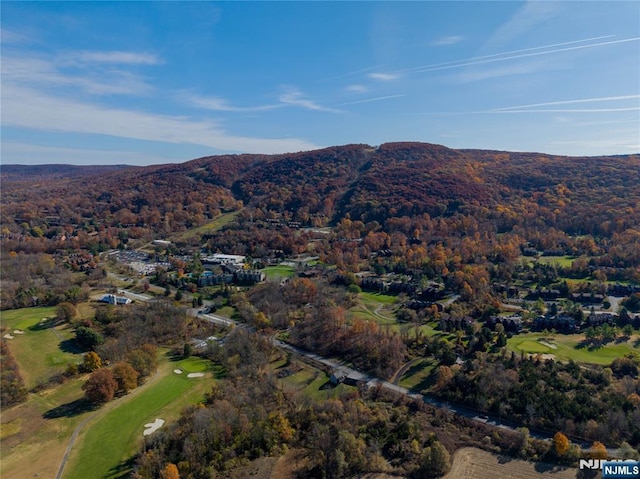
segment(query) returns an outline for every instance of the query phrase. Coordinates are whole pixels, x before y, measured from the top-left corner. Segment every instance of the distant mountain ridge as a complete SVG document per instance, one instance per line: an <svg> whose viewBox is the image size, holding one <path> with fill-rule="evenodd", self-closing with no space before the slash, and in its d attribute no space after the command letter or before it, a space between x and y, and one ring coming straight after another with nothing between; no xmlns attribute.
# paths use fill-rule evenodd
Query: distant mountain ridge
<svg viewBox="0 0 640 479"><path fill-rule="evenodd" d="M515 222L515 215L531 214L566 231L584 232L588 222L588 230L596 231L607 219L594 217L594 208L610 211L631 208L626 220L630 225L640 223L636 205L637 187L640 183L640 155L589 157L568 157L534 153L522 153L482 150L458 150L427 143L402 142L377 145L353 144L297 153L270 155L251 154L210 156L181 163L138 167L129 166L3 165L0 172L7 188L3 188L2 203L11 206L4 210L21 218L25 216L25 202L49 198L47 212L64 217L90 217L107 218L114 224L133 224L155 229L162 226L167 232L191 227L226 211L248 206L310 225L334 224L347 216L353 220L385 222L388 218L428 214L432 217L461 213L495 218L505 229ZM17 180L33 182L25 189ZM585 217L578 225L577 217Z"/></svg>
<svg viewBox="0 0 640 479"><path fill-rule="evenodd" d="M93 176L129 168L136 168L129 165L80 165L58 164L25 165L17 164L2 164L0 167L0 179L3 181L30 181L42 179L58 179Z"/></svg>

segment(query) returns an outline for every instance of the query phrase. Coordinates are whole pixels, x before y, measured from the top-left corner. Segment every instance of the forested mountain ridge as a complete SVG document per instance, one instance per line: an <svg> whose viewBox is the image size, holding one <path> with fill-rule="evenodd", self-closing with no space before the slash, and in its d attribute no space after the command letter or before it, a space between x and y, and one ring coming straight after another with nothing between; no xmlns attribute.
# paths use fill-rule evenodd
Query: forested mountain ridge
<svg viewBox="0 0 640 479"><path fill-rule="evenodd" d="M158 208L161 214L170 211L162 205L174 200L188 210L181 197L189 197L189 204L205 202L202 213L196 205L193 216L243 200L243 204L297 214L297 220L308 221L308 214L322 215L325 221L337 222L347 213L354 219L383 220L390 216L417 215L427 212L432 216L449 214L464 206L485 208L508 204L515 195L533 199L541 206L563 208L567 201L608 203L610 197L629 198L618 206L634 206L632 189L640 183L640 155L601 157L562 157L531 153L516 153L476 150L454 150L442 146L420 143L388 143L375 148L365 145L349 145L293 154L275 155L230 155L206 157L178 164L143 167L87 167L86 171L77 167L3 166L2 179L6 187L2 200L8 213L22 213L15 203L34 201L37 207L37 197L51 193L54 201L49 208L51 214L64 214L64 209L80 211L87 217L91 206L84 201L109 205L96 217L126 215L126 209L137 215L144 206ZM17 191L6 183L17 176L23 181L50 175L50 170L55 173L45 185ZM65 197L65 204L56 204L56 199ZM187 222L197 222L200 218L190 217Z"/></svg>
<svg viewBox="0 0 640 479"><path fill-rule="evenodd" d="M304 226L338 225L343 218L378 225L388 233L399 228L409 237L425 229L433 230L433 219L456 217L461 234L488 231L490 235L516 231L523 237L553 237L556 232L575 236L590 234L600 238L631 234L640 228L639 201L640 155L597 157L562 157L542 154L453 149L425 143L389 143L374 147L358 144L333 147L313 151L276 155L230 155L206 157L176 164L95 170L99 173L90 176L70 168L67 178L61 169L47 181L42 181L43 167L20 167L20 182L8 181L12 170L2 169L3 238L9 250L56 251L61 237L77 236L78 245L114 247L123 239L151 239L204 224L224 212L249 207L254 220L280 219ZM558 241L551 239L547 247L554 247Z"/></svg>
<svg viewBox="0 0 640 479"><path fill-rule="evenodd" d="M4 181L34 181L37 177L45 180L69 178L84 176L93 176L132 167L128 165L79 165L57 164L29 165L11 164L0 165L0 178Z"/></svg>

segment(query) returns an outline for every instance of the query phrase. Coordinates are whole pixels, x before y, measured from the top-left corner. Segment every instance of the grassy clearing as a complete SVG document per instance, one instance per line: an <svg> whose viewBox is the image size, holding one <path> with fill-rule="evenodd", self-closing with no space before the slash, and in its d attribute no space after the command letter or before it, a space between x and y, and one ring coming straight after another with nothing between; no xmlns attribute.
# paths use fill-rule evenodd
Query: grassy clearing
<svg viewBox="0 0 640 479"><path fill-rule="evenodd" d="M229 223L233 222L242 210L234 211L233 212L225 213L212 220L203 225L190 229L186 231L174 234L170 237L174 242L185 241L196 238L208 233L220 230Z"/></svg>
<svg viewBox="0 0 640 479"><path fill-rule="evenodd" d="M295 276L295 268L290 266L279 265L277 266L272 266L266 267L261 270L265 274L268 279L273 280L282 279Z"/></svg>
<svg viewBox="0 0 640 479"><path fill-rule="evenodd" d="M234 314L236 313L236 309L231 306L224 306L219 308L215 311L216 316L217 315L222 316L226 318L233 318Z"/></svg>
<svg viewBox="0 0 640 479"><path fill-rule="evenodd" d="M348 311L352 317L356 317L362 319L375 321L382 325L388 325L397 326L397 320L394 311L394 305L397 298L393 296L375 293L364 292L358 295L358 303Z"/></svg>
<svg viewBox="0 0 640 479"><path fill-rule="evenodd" d="M183 407L202 401L205 392L210 388L211 382L210 378L188 378L186 372L213 372L212 362L193 357L183 360L164 364L159 373L161 377L145 388L106 406L104 413L87 425L70 462L65 477L69 479L83 479L88 477L103 478L118 477L129 469L128 460L137 452L143 441L144 424L151 422L158 418L170 421L177 418ZM174 374L172 369L183 369L184 374Z"/></svg>
<svg viewBox="0 0 640 479"><path fill-rule="evenodd" d="M333 387L329 382L329 377L322 371L307 364L299 364L300 369L292 374L281 379L285 387L302 392L309 397L321 401L339 396L348 391L356 390L356 387L343 384ZM284 366L283 361L277 361L270 364L273 370L278 370Z"/></svg>
<svg viewBox="0 0 640 479"><path fill-rule="evenodd" d="M26 308L2 312L1 317L2 326L10 333L16 330L21 330L25 334L14 334L14 339L9 340L9 346L18 364L27 388L30 389L40 383L45 382L54 375L63 372L69 363L81 361L81 356L75 348L71 338L75 336L71 327L66 324L50 327L41 323L42 319L55 317L56 307L39 307L37 308Z"/></svg>
<svg viewBox="0 0 640 479"><path fill-rule="evenodd" d="M211 361L195 356L193 356L174 363L175 368L178 368L187 373L200 372L211 370L212 366Z"/></svg>
<svg viewBox="0 0 640 479"><path fill-rule="evenodd" d="M494 454L475 448L464 448L455 452L451 470L443 479L496 479L500 478L523 479L553 478L558 479L573 479L580 477L578 469L543 463L535 463Z"/></svg>
<svg viewBox="0 0 640 479"><path fill-rule="evenodd" d="M563 268L570 268L572 264L577 258L573 256L558 256L560 257L552 256L542 256L536 261L540 264L548 265L552 265L556 264Z"/></svg>
<svg viewBox="0 0 640 479"><path fill-rule="evenodd" d="M565 335L556 335L554 340L548 342L557 347L553 348L540 342L544 335L540 333L529 333L515 336L507 340L507 348L518 353L522 352L536 354L552 354L557 360L564 361L571 359L577 362L589 363L603 365L608 365L615 359L638 349L634 344L638 337L633 337L627 341L619 342L613 342L598 348L581 347L581 343L585 338L583 334Z"/></svg>
<svg viewBox="0 0 640 479"><path fill-rule="evenodd" d="M70 404L84 396L81 387L84 378L76 378L52 389L45 390L29 396L26 402L8 409L3 409L0 416L2 436L1 448L0 477L9 477L17 479L23 479L35 477L55 477L67 444L76 426L94 412L79 410L64 414L55 412L62 410L61 406Z"/></svg>
<svg viewBox="0 0 640 479"><path fill-rule="evenodd" d="M25 330L37 324L43 319L51 318L56 315L56 307L34 307L32 308L26 308L2 311L0 313L0 321L3 327L5 327L10 331L16 329Z"/></svg>
<svg viewBox="0 0 640 479"><path fill-rule="evenodd" d="M412 390L419 391L426 389L429 385L429 377L434 369L437 365L437 362L431 358L424 358L414 363L401 377L398 384L402 387Z"/></svg>
<svg viewBox="0 0 640 479"><path fill-rule="evenodd" d="M379 303L386 305L391 305L397 303L397 298L396 296L370 292L363 292L358 295L363 300L372 302Z"/></svg>

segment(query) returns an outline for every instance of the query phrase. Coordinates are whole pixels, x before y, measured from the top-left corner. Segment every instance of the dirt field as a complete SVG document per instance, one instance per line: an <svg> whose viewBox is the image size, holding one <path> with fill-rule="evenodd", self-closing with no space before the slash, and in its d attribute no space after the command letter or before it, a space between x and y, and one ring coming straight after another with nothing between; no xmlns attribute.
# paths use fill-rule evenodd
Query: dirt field
<svg viewBox="0 0 640 479"><path fill-rule="evenodd" d="M543 478L566 479L575 479L578 473L578 469L559 467L542 463L534 463L500 456L475 448L464 448L457 451L454 455L452 469L443 479L536 479Z"/></svg>

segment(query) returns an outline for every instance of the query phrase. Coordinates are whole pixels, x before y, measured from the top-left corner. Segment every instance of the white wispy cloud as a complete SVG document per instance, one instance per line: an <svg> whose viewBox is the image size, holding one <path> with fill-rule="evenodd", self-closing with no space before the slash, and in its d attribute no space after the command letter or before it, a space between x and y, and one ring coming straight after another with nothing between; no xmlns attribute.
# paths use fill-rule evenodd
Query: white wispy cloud
<svg viewBox="0 0 640 479"><path fill-rule="evenodd" d="M21 33L6 29L5 27L0 30L0 42L7 44L16 44L25 43L29 41L29 37Z"/></svg>
<svg viewBox="0 0 640 479"><path fill-rule="evenodd" d="M390 81L398 79L401 75L398 73L386 73L377 72L373 73L368 73L367 77L374 80L383 81Z"/></svg>
<svg viewBox="0 0 640 479"><path fill-rule="evenodd" d="M327 81L347 78L360 75L364 73L379 69L384 67L384 65L377 65L355 70L338 75L322 79L322 81Z"/></svg>
<svg viewBox="0 0 640 479"><path fill-rule="evenodd" d="M137 74L125 70L113 69L83 70L71 72L66 71L58 64L48 59L34 57L11 55L4 55L2 62L2 70L3 82L13 82L19 84L51 88L62 87L71 87L78 88L87 93L97 95L119 94L136 95L150 92L154 88Z"/></svg>
<svg viewBox="0 0 640 479"><path fill-rule="evenodd" d="M133 65L158 65L163 63L162 59L153 53L141 52L119 51L70 51L63 55L70 61L78 61L86 63L112 64Z"/></svg>
<svg viewBox="0 0 640 479"><path fill-rule="evenodd" d="M215 111L238 112L248 112L267 111L286 106L282 103L276 104L242 107L233 105L226 99L222 97L212 96L206 96L208 97L192 94L184 94L180 95L189 104L196 107Z"/></svg>
<svg viewBox="0 0 640 479"><path fill-rule="evenodd" d="M391 95L383 96L372 98L364 99L360 100L341 103L340 106L347 105L353 105L362 103L366 103L379 101L397 98L407 96L404 94L394 94L396 95Z"/></svg>
<svg viewBox="0 0 640 479"><path fill-rule="evenodd" d="M159 115L142 111L119 109L52 95L12 83L3 85L2 94L2 102L3 108L2 121L3 126L26 128L44 131L107 135L118 137L169 143L203 145L219 150L254 153L278 153L313 149L318 147L305 140L293 138L281 138L273 139L236 136L225 131L217 122L209 120L201 120L180 116Z"/></svg>
<svg viewBox="0 0 640 479"><path fill-rule="evenodd" d="M261 105L247 106L239 106L233 105L230 101L225 98L217 96L203 96L191 93L179 93L177 97L192 106L213 111L230 112L255 112L266 111L289 107L294 107L316 111L336 113L340 113L341 111L328 107L322 105L306 97L304 93L297 88L289 87L285 92L279 95L277 103Z"/></svg>
<svg viewBox="0 0 640 479"><path fill-rule="evenodd" d="M502 45L512 43L512 39L525 35L546 22L551 18L555 16L562 7L561 2L553 2L533 0L529 0L508 20L499 27L485 44L483 50L498 48Z"/></svg>
<svg viewBox="0 0 640 479"><path fill-rule="evenodd" d="M432 42L432 45L437 46L447 46L456 44L460 42L464 39L464 37L459 35L454 35L456 36L448 36L442 37L437 39Z"/></svg>
<svg viewBox="0 0 640 479"><path fill-rule="evenodd" d="M359 84L351 84L353 85L348 85L345 89L350 92L359 93L364 93L368 91L369 89L365 85Z"/></svg>
<svg viewBox="0 0 640 479"><path fill-rule="evenodd" d="M287 91L279 96L279 101L284 104L299 107L310 110L334 113L341 113L343 111L321 105L306 97L303 92L295 88L288 88Z"/></svg>

